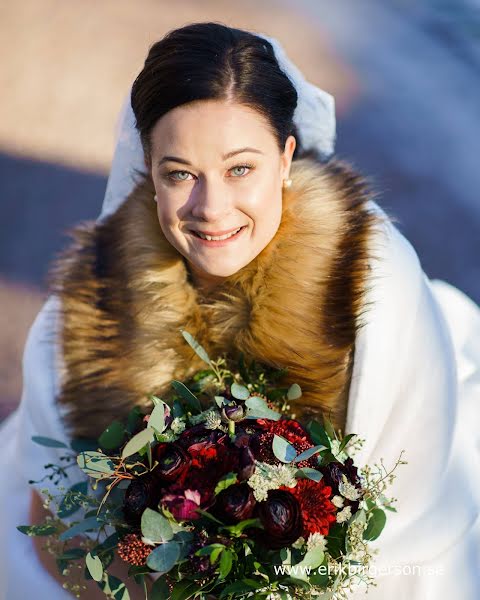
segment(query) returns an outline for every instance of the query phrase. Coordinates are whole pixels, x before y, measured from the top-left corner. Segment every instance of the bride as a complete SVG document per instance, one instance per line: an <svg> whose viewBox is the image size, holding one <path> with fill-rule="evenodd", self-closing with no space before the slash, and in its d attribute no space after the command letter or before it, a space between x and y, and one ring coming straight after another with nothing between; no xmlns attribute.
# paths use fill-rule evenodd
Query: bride
<svg viewBox="0 0 480 600"><path fill-rule="evenodd" d="M15 525L42 521L47 513L42 501L54 485L48 480L28 486L28 479L40 480L45 463L56 463L62 449L35 445L31 435L47 436L67 443L73 438L98 435L115 418L122 419L133 405L146 405L150 393L164 394L172 378L185 379L200 366L179 332L184 327L212 354L241 352L264 363L288 368L289 377L305 391L297 413L328 412L336 427L366 439L355 462L392 466L403 448L408 464L401 467L390 491L398 501L377 544L375 567L377 587L370 590L369 599L429 600L448 597L475 600L480 582L480 434L480 310L465 294L445 282L426 278L413 248L369 193L361 176L333 156L335 135L333 98L306 81L275 39L214 23L198 23L176 29L152 46L120 114L117 146L101 215L97 221L77 226L72 243L54 265L50 296L31 327L23 360L24 389L20 406L1 426L0 598L71 599L41 538L23 537ZM116 560L114 573L126 580L126 568ZM88 598L105 597L96 586L88 588ZM84 477L79 470L70 474L69 486ZM364 598L360 586L349 597Z"/></svg>

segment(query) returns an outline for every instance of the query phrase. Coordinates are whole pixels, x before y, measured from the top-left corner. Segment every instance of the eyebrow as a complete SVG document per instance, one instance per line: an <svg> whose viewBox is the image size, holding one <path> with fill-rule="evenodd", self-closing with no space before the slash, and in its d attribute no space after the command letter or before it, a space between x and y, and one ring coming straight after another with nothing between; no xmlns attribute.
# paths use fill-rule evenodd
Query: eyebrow
<svg viewBox="0 0 480 600"><path fill-rule="evenodd" d="M223 155L222 158L224 161L238 154L246 152L250 152L259 154L263 154L263 152L255 148L251 147L245 147L239 149L233 150ZM191 166L191 164L188 160L178 157L167 155L158 161L158 166L160 166L164 163L169 161L176 162L187 165Z"/></svg>

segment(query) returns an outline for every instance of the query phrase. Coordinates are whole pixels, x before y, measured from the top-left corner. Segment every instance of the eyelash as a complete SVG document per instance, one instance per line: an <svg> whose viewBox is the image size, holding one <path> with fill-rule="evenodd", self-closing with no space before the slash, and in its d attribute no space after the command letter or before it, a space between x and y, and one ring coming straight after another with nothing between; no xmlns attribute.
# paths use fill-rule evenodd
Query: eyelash
<svg viewBox="0 0 480 600"><path fill-rule="evenodd" d="M253 164L246 163L235 165L228 170L231 171L238 168L246 168L250 170L243 175L235 176L233 177L238 178L242 178L246 176L251 171L255 168ZM175 170L167 173L167 178L176 183L182 183L189 180L188 178L183 180L174 178L173 175L177 173L187 173L192 174L187 171L183 170Z"/></svg>

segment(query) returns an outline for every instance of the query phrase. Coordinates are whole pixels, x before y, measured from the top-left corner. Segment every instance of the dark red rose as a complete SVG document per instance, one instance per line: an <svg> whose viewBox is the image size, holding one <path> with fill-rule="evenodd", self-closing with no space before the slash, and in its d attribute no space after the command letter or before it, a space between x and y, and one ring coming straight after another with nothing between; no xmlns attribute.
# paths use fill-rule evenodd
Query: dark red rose
<svg viewBox="0 0 480 600"><path fill-rule="evenodd" d="M218 517L226 523L231 524L247 519L251 518L256 503L252 489L246 483L232 484L231 486L219 493L216 499L213 511Z"/></svg>
<svg viewBox="0 0 480 600"><path fill-rule="evenodd" d="M164 443L157 446L154 450L154 457L159 463L153 471L154 475L165 481L171 481L178 480L188 469L191 463L191 459L187 452L179 445L174 443Z"/></svg>
<svg viewBox="0 0 480 600"><path fill-rule="evenodd" d="M303 521L299 503L296 499L290 492L282 490L273 490L268 493L268 500L257 503L257 512L264 529L261 540L263 544L272 549L277 549L289 546L297 540L302 535L303 527Z"/></svg>
<svg viewBox="0 0 480 600"><path fill-rule="evenodd" d="M123 512L126 522L133 527L139 527L144 510L148 507L153 509L157 507L160 496L160 490L153 477L149 474L133 479L130 483L125 494L123 506Z"/></svg>
<svg viewBox="0 0 480 600"><path fill-rule="evenodd" d="M201 494L196 490L187 489L179 493L172 493L164 495L161 500L162 504L169 510L177 521L194 520L200 518L200 515L197 511L201 504Z"/></svg>

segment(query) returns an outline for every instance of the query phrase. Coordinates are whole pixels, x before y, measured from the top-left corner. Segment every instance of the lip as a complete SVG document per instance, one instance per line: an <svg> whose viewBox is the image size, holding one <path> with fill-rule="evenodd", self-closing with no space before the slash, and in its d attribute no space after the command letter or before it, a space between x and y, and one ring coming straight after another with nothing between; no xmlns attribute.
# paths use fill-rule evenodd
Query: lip
<svg viewBox="0 0 480 600"><path fill-rule="evenodd" d="M193 230L193 229L190 231L196 231L201 233L204 235L214 236L215 237L225 235L232 232L239 228L239 226L236 226L228 230L218 231L213 231ZM240 226L240 227L244 227L242 226Z"/></svg>
<svg viewBox="0 0 480 600"><path fill-rule="evenodd" d="M222 247L234 242L241 237L243 233L247 228L246 224L245 226L241 226L240 231L236 234L227 239L223 240L206 240L199 237L193 233L193 229L189 232L195 240L199 243L206 246L211 247ZM224 235L238 228L234 228L229 230L224 233L214 234L217 235ZM205 232L200 232L206 235L215 235Z"/></svg>

